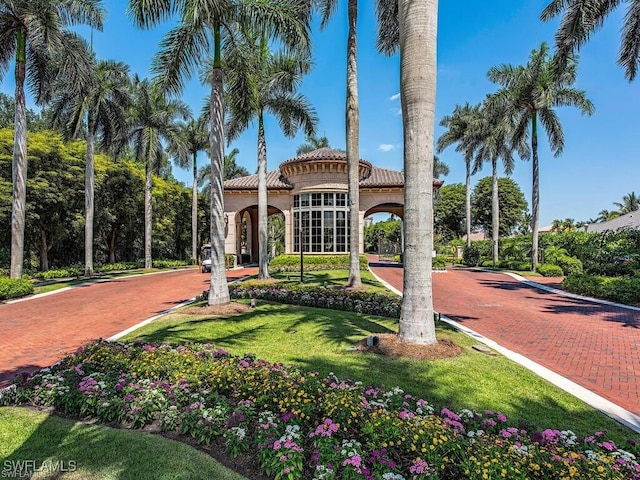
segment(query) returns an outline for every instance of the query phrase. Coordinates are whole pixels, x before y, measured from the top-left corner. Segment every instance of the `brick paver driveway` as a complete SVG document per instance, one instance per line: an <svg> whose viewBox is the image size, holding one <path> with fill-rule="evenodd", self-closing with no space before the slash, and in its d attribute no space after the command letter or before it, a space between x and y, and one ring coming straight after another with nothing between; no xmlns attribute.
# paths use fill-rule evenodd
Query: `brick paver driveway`
<svg viewBox="0 0 640 480"><path fill-rule="evenodd" d="M92 283L49 295L36 297L14 303L0 304L0 388L9 385L18 373L45 367L59 360L66 354L95 339L109 337L198 295L209 288L210 275L202 274L198 269L187 269L144 275L139 275L115 279L99 283ZM230 270L226 278L232 280L249 273L255 273L254 269Z"/></svg>
<svg viewBox="0 0 640 480"><path fill-rule="evenodd" d="M568 297L534 288L505 274L467 269L451 269L444 273L434 273L433 278L433 293L435 310L507 348L569 379L635 414L640 416L640 312L628 309ZM402 290L402 268L395 264L373 264L372 271L399 290Z"/></svg>

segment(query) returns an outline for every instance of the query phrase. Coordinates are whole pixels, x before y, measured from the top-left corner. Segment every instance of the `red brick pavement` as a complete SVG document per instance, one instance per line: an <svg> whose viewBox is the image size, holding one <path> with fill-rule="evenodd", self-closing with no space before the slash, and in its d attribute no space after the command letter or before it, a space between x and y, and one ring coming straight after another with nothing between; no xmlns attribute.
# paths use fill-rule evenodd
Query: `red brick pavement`
<svg viewBox="0 0 640 480"><path fill-rule="evenodd" d="M451 269L444 273L434 273L433 278L434 309L451 319L477 332L514 352L518 353L605 398L636 415L640 415L640 312L573 298L531 287L505 274L465 269ZM374 264L372 269L375 273L397 289L402 290L403 269L394 264Z"/></svg>
<svg viewBox="0 0 640 480"><path fill-rule="evenodd" d="M16 374L49 366L91 340L109 337L200 294L209 287L210 276L202 273L196 269L186 269L147 275L139 275L96 283L90 283L50 295L35 297L15 303L0 304L0 388L9 385ZM227 277L230 281L248 274L256 274L256 268L229 270Z"/></svg>

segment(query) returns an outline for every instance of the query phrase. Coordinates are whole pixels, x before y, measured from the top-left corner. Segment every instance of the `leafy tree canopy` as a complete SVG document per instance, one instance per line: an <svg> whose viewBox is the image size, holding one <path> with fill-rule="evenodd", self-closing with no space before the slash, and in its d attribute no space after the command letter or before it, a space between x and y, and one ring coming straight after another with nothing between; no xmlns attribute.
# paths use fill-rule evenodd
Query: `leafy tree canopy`
<svg viewBox="0 0 640 480"><path fill-rule="evenodd" d="M465 233L465 205L466 191L465 186L461 183L456 183L442 186L439 191L437 196L434 201L435 227L437 232L441 234L445 242L455 238L461 238Z"/></svg>
<svg viewBox="0 0 640 480"><path fill-rule="evenodd" d="M528 208L527 202L522 191L516 182L510 178L507 177L498 179L499 212L499 236L508 236L514 232L514 230L527 212ZM474 188L471 198L474 223L488 233L492 234L492 177L488 176L479 180Z"/></svg>

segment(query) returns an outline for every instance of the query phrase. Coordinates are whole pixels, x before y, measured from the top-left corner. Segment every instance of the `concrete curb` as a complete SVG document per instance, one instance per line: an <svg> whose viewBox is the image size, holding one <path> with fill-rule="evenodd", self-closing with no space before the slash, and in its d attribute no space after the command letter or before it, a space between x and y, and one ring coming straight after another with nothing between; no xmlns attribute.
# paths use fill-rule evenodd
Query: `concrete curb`
<svg viewBox="0 0 640 480"><path fill-rule="evenodd" d="M634 431L640 434L640 416L628 411L612 402L539 364L521 355L506 348L476 332L442 315L441 320L487 346L495 350L504 356L524 367L570 394ZM517 280L525 283L530 286L555 293L591 301L596 300L571 294L529 281L515 274L508 274ZM379 277L369 268L373 276L395 294L402 296L402 292L395 288ZM618 306L618 304L602 301L605 304ZM636 307L628 307L634 309Z"/></svg>

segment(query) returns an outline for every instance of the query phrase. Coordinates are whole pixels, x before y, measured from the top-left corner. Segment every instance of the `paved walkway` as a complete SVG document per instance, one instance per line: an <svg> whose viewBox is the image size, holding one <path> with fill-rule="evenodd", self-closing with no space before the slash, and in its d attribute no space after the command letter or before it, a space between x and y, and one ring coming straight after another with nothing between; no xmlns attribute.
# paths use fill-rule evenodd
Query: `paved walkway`
<svg viewBox="0 0 640 480"><path fill-rule="evenodd" d="M187 269L143 275L138 275L85 284L49 294L35 296L15 302L0 304L0 388L8 386L19 372L36 370L51 365L79 347L97 338L107 338L150 317L155 316L192 298L209 288L210 275L200 273L199 269ZM228 270L227 280L238 279L245 275L258 273L256 268Z"/></svg>
<svg viewBox="0 0 640 480"><path fill-rule="evenodd" d="M443 273L433 273L434 309L452 320L517 353L612 402L633 414L640 416L640 311L567 296L560 293L547 291L502 273L456 268ZM396 289L402 291L403 269L395 263L372 263L372 271ZM544 283L557 282L553 280L540 279Z"/></svg>

